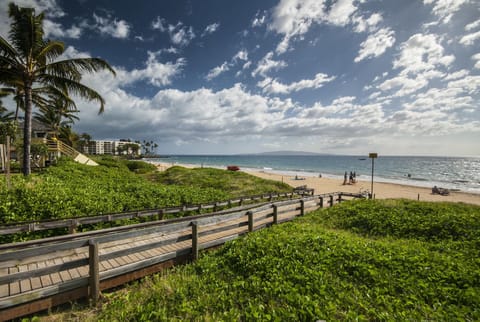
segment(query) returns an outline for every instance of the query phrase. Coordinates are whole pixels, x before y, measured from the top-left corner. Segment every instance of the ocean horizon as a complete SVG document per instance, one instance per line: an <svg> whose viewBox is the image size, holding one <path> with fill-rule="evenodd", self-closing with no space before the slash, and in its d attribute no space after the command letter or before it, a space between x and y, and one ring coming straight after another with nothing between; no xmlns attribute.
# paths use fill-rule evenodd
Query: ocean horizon
<svg viewBox="0 0 480 322"><path fill-rule="evenodd" d="M237 155L173 155L157 158L147 159L151 162L178 164L192 164L192 165L225 169L229 165L238 165L242 170L261 171L289 176L318 176L342 179L345 173L355 172L358 180L371 180L372 161L366 155L286 155L264 154L241 154ZM449 157L427 156L379 156L374 162L374 180L378 182L384 182L424 187L431 187L435 186L475 193L480 193L480 157Z"/></svg>

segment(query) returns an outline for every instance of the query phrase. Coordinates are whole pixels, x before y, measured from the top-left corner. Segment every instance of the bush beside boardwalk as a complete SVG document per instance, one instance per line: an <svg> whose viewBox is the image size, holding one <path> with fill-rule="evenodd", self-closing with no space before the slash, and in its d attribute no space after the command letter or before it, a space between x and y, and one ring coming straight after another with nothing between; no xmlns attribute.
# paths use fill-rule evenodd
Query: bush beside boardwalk
<svg viewBox="0 0 480 322"><path fill-rule="evenodd" d="M247 320L307 321L322 320L351 320L368 321L375 320L408 321L432 320L437 321L480 320L480 207L446 203L428 203L402 200L348 201L332 208L317 211L291 222L253 233L229 243L217 251L204 253L195 264L178 267L167 273L142 280L126 289L104 295L104 304L100 312L78 311L61 315L62 320L75 316L81 320L120 321Z"/></svg>

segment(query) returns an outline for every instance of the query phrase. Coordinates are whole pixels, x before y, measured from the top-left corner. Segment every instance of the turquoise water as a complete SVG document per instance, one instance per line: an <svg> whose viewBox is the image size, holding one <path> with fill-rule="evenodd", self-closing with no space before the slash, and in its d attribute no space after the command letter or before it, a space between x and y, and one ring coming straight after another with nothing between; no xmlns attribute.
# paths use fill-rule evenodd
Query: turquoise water
<svg viewBox="0 0 480 322"><path fill-rule="evenodd" d="M226 168L227 165L236 165L245 170L257 170L288 175L316 176L320 174L325 177L342 178L345 171L355 171L359 180L370 180L372 165L371 159L365 156L343 156L337 155L303 156L231 155L178 155L155 159L149 159L149 161L158 162L201 165L211 167ZM379 181L413 185L427 187L438 186L453 189L458 189L469 192L480 193L480 158L456 157L434 157L380 156L374 162L374 180Z"/></svg>

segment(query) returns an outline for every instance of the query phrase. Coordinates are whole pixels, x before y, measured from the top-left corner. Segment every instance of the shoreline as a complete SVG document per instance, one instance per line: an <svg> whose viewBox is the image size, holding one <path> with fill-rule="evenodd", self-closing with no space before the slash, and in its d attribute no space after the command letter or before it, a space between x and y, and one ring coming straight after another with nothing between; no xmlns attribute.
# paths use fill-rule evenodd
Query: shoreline
<svg viewBox="0 0 480 322"><path fill-rule="evenodd" d="M454 202L459 202L480 205L480 194L462 191L451 191L448 196L444 196L436 194L432 194L431 188L402 184L386 182L379 182L375 181L373 192L376 199L382 199L401 198L424 201L434 201L439 202L443 201ZM336 192L345 192L358 193L361 191L370 190L371 182L364 180L359 180L354 184L343 185L343 178L339 179L328 176L317 177L313 176L300 176L301 180L296 179L295 174L274 172L249 169L243 169L241 171L261 178L283 182L290 185L294 188L302 185L306 185L310 188L314 189L316 194ZM164 171L170 167L175 166L181 166L187 168L199 168L200 166L193 164L167 163L162 162L151 162L157 166L158 171Z"/></svg>

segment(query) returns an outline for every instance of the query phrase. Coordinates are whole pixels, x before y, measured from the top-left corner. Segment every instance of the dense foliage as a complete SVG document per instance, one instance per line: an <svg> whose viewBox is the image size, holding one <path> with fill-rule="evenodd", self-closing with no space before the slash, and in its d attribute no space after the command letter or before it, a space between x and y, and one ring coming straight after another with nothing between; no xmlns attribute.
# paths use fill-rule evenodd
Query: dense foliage
<svg viewBox="0 0 480 322"><path fill-rule="evenodd" d="M0 224L25 221L66 218L136 210L161 208L189 204L212 203L216 201L225 200L237 196L243 196L245 189L232 189L226 190L221 186L214 185L218 181L222 181L224 176L229 177L230 173L220 170L209 177L211 185L201 182L198 186L194 183L184 184L173 181L169 184L153 182L140 175L156 169L150 164L139 161L118 160L111 157L102 157L95 160L101 164L96 167L82 165L65 159L59 161L58 165L50 167L38 174L27 177L17 175L12 177L12 189L7 190L5 180L0 180ZM276 191L276 183L265 180L259 180L267 183L258 186L258 178L244 174L244 183L253 187L255 193L266 193ZM33 236L22 234L12 239L0 238L0 242L4 242L65 233L66 231L38 232ZM188 176L189 172L198 173L193 170L183 169L183 173ZM96 228L106 227L114 224L100 225ZM287 185L283 191L290 191ZM81 227L82 230L94 227Z"/></svg>
<svg viewBox="0 0 480 322"><path fill-rule="evenodd" d="M157 173L155 180L161 183L168 184L175 184L183 186L195 186L201 188L214 187L223 191L233 196L245 196L270 192L274 193L279 192L291 191L291 187L286 184L276 181L271 181L252 176L242 172L227 171L213 168L200 168L188 169L177 166L169 168L168 171Z"/></svg>
<svg viewBox="0 0 480 322"><path fill-rule="evenodd" d="M293 222L250 234L245 238L233 241L218 251L207 253L194 264L176 268L168 274L147 279L124 291L108 295L107 302L98 319L103 321L200 320L274 320L278 321L357 320L419 321L424 320L447 321L462 320L471 321L480 320L480 242L477 223L480 219L480 207L457 204L440 204L405 201L354 201L310 214ZM441 235L436 235L439 221L442 227L458 227L451 230L441 229Z"/></svg>

